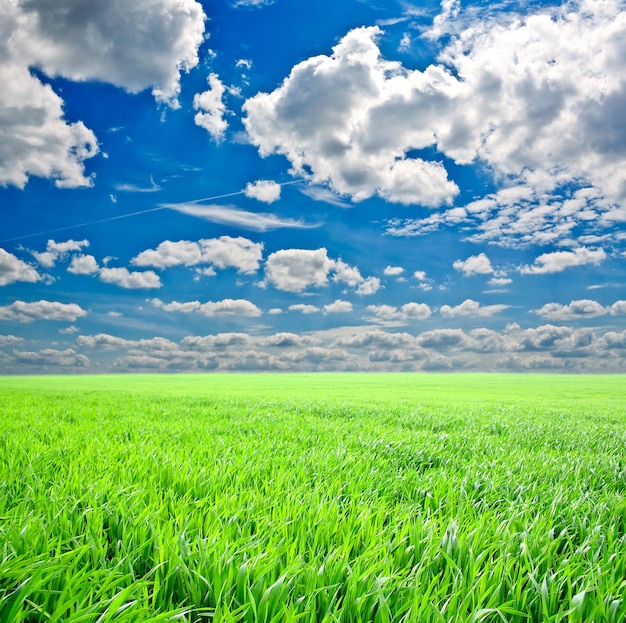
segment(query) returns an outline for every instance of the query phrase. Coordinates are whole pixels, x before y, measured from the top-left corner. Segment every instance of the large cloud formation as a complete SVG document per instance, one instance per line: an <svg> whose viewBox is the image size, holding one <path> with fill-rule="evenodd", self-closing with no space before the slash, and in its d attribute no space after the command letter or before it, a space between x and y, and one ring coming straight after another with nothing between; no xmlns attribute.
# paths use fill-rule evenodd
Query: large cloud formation
<svg viewBox="0 0 626 623"><path fill-rule="evenodd" d="M297 174L304 175L310 170L312 180L317 183L327 183L337 192L358 201L376 194L390 201L406 204L417 203L432 206L450 203L458 191L441 164L407 156L409 150L427 146L433 142L432 132L425 128L405 126L407 104L414 114L418 112L419 102L406 102L406 95L412 93L428 107L436 107L441 97L431 89L431 82L454 79L436 67L427 75L404 71L400 64L382 59L375 40L382 32L376 27L351 30L334 48L332 56L315 56L296 65L280 87L269 94L261 93L244 103L246 130L262 155L277 153L286 155Z"/></svg>
<svg viewBox="0 0 626 623"><path fill-rule="evenodd" d="M99 152L96 137L81 121L69 122L64 115L62 98L29 69L35 68L51 77L61 76L76 81L94 80L111 83L134 94L149 87L158 102L176 106L181 71L186 71L198 63L198 49L203 40L205 16L201 5L194 0L111 0L86 4L83 0L0 0L0 80L4 86L0 93L0 184L24 187L30 175L54 179L57 186L69 188L92 185L91 179L85 175L84 161Z"/></svg>
<svg viewBox="0 0 626 623"><path fill-rule="evenodd" d="M382 58L377 42L383 31L376 27L351 30L333 49L332 55L312 57L296 65L281 85L271 93L260 93L245 103L247 132L262 155L285 154L297 174L309 174L313 182L326 183L335 191L358 200L377 195L394 202L438 207L451 202L458 191L442 164L444 156L461 165L480 164L494 172L501 186L527 188L549 206L551 193L573 186L596 195L593 206L586 200L574 205L560 194L558 221L566 224L600 217L609 222L626 218L620 204L626 197L626 76L623 70L626 53L626 12L620 0L579 0L531 14L495 13L488 19L469 21L450 37L436 62L420 72ZM481 219L480 205L467 210L456 208L449 220ZM411 151L427 148L438 152L432 159L422 160ZM512 216L506 224L521 220Z"/></svg>

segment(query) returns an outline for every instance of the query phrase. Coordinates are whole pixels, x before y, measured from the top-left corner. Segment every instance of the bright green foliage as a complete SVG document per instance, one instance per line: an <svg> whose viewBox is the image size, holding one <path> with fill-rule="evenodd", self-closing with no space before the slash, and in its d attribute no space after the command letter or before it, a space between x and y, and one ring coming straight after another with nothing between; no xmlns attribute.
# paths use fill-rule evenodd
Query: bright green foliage
<svg viewBox="0 0 626 623"><path fill-rule="evenodd" d="M173 621L345 623L462 622L623 623L626 619L626 386L624 377L457 375L210 375L187 376L0 378L0 623L116 623Z"/></svg>

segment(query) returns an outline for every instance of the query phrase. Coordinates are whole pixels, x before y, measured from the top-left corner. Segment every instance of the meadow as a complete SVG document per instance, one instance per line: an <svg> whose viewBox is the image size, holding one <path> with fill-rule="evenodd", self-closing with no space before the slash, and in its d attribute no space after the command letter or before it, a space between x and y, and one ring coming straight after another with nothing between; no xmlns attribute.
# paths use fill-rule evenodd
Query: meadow
<svg viewBox="0 0 626 623"><path fill-rule="evenodd" d="M152 623L168 621L348 623L626 622L626 381L620 376L348 374L0 377L0 622L5 623Z"/></svg>

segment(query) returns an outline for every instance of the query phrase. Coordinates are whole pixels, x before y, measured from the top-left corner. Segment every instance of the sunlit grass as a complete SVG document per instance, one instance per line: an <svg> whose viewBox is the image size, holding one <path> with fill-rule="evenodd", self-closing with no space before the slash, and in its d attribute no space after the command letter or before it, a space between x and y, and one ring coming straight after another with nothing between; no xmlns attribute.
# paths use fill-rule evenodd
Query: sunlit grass
<svg viewBox="0 0 626 623"><path fill-rule="evenodd" d="M622 377L359 375L250 375L238 376L0 378L0 619L2 623L143 621L322 622L392 621L623 622L626 616L626 384Z"/></svg>

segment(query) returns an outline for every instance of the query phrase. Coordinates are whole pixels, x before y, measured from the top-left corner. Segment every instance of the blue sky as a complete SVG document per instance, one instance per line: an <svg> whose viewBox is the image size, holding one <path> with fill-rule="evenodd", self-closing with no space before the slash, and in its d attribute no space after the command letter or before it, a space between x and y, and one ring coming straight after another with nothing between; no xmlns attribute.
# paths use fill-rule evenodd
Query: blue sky
<svg viewBox="0 0 626 623"><path fill-rule="evenodd" d="M621 0L471 2L236 0L119 0L87 4L82 0L0 0L0 357L1 374L270 370L397 370L623 372L626 347L626 6Z"/></svg>

